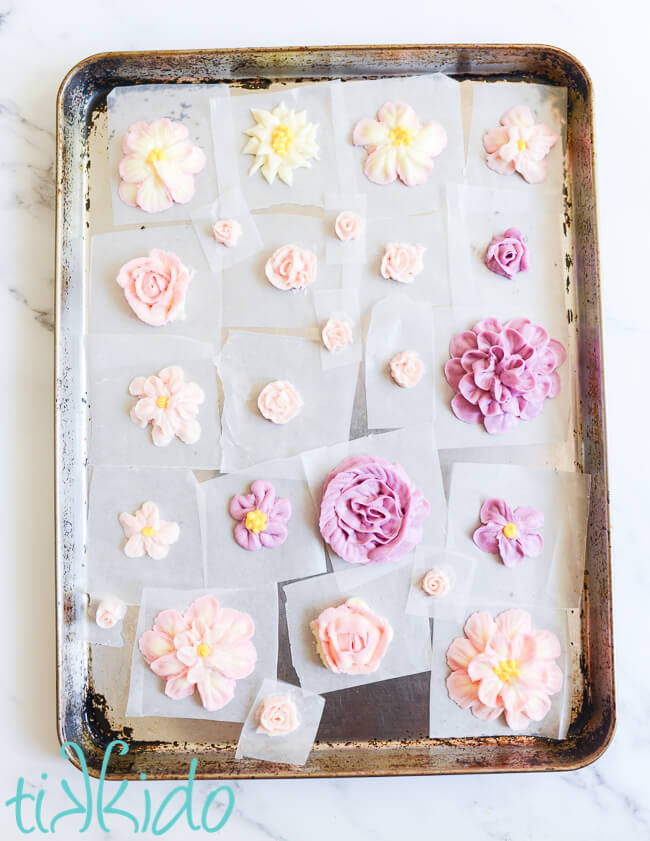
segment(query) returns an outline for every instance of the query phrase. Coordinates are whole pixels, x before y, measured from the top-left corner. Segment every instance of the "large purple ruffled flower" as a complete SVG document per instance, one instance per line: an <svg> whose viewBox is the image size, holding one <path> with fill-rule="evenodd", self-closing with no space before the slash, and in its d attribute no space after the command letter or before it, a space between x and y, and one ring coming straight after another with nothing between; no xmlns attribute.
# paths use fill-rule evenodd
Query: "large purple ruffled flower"
<svg viewBox="0 0 650 841"><path fill-rule="evenodd" d="M546 330L524 318L514 318L503 325L494 317L476 323L472 330L459 333L450 342L450 359L445 366L446 379L456 393L451 402L452 409L458 418L468 423L483 423L487 433L500 433L513 429L518 418L528 420L535 418L542 410L545 399L554 397L560 392L560 380L556 369L566 360L566 350L560 342L550 338Z"/></svg>
<svg viewBox="0 0 650 841"><path fill-rule="evenodd" d="M399 560L422 540L422 523L430 511L429 504L419 489L415 487L401 466L368 456L352 456L345 459L328 476L325 483L321 505L319 524L323 538L341 558L351 563L367 563Z"/></svg>
<svg viewBox="0 0 650 841"><path fill-rule="evenodd" d="M513 567L527 557L534 558L541 554L543 547L543 539L538 530L544 525L544 513L532 507L518 507L513 511L503 499L488 499L481 507L480 518L483 525L474 532L473 540L482 551L500 555L505 566Z"/></svg>
<svg viewBox="0 0 650 841"><path fill-rule="evenodd" d="M238 521L234 530L235 541L245 550L258 550L264 547L273 548L284 543L288 536L287 523L293 513L289 499L276 497L275 488L269 481L256 480L251 483L251 493L234 496L230 502L229 510L232 517Z"/></svg>

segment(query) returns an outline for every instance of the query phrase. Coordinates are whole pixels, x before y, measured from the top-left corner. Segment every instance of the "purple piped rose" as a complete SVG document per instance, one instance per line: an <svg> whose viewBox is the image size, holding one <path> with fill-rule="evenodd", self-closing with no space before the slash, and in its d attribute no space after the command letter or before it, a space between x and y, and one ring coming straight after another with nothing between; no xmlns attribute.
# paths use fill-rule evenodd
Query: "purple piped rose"
<svg viewBox="0 0 650 841"><path fill-rule="evenodd" d="M289 499L276 497L275 488L271 483L263 480L255 480L250 487L251 493L233 496L229 508L230 514L237 522L234 529L235 540L244 549L254 551L263 548L274 548L284 543L288 535L287 523L293 513Z"/></svg>
<svg viewBox="0 0 650 841"><path fill-rule="evenodd" d="M479 321L471 330L456 335L450 342L450 359L445 366L445 377L456 393L451 402L452 411L461 420L468 423L482 423L489 434L507 432L516 425L517 419L530 420L538 416L546 399L555 397L560 392L560 379L557 370L566 359L566 350L560 342L550 338L546 330L524 318L511 319L503 325L495 317Z"/></svg>
<svg viewBox="0 0 650 841"><path fill-rule="evenodd" d="M529 268L528 248L522 237L521 232L515 228L509 228L501 235L497 235L493 237L485 253L484 260L485 264L491 271L504 277L511 278L516 274Z"/></svg>
<svg viewBox="0 0 650 841"><path fill-rule="evenodd" d="M345 459L327 477L323 492L319 523L321 534L337 555L351 563L365 564L371 562L398 561L422 540L423 522L430 510L429 504L420 490L415 487L402 467L371 456L352 456Z"/></svg>
<svg viewBox="0 0 650 841"><path fill-rule="evenodd" d="M534 558L539 556L543 549L543 539L539 531L544 525L544 513L532 507L519 507L513 510L503 499L489 499L481 506L480 519L483 524L473 533L473 540L482 551L499 555L505 566L512 567L518 565L525 557Z"/></svg>

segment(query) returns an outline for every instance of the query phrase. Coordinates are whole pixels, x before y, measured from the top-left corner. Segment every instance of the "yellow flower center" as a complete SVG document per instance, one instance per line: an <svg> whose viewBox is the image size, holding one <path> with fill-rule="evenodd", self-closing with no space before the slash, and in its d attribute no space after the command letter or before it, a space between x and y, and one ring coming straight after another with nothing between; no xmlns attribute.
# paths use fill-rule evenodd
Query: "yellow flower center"
<svg viewBox="0 0 650 841"><path fill-rule="evenodd" d="M209 645L205 643L202 643L197 646L197 655L202 658L207 657L210 653L211 650Z"/></svg>
<svg viewBox="0 0 650 841"><path fill-rule="evenodd" d="M516 525L512 522L507 522L502 531L505 537L509 539L513 539L518 534L518 529Z"/></svg>
<svg viewBox="0 0 650 841"><path fill-rule="evenodd" d="M294 135L291 129L286 124L279 124L272 133L270 143L274 152L281 157L284 157L290 149L294 141Z"/></svg>
<svg viewBox="0 0 650 841"><path fill-rule="evenodd" d="M164 150L158 147L154 147L151 151L148 156L147 161L151 164L155 162L161 161L166 159L166 155Z"/></svg>
<svg viewBox="0 0 650 841"><path fill-rule="evenodd" d="M498 663L498 665L492 669L501 682L507 682L511 679L519 676L520 668L519 660L503 660Z"/></svg>
<svg viewBox="0 0 650 841"><path fill-rule="evenodd" d="M256 509L247 513L245 522L246 528L256 534L266 530L268 518L267 514L257 509Z"/></svg>
<svg viewBox="0 0 650 841"><path fill-rule="evenodd" d="M169 398L164 396L160 396L157 400L156 403L157 407L162 409L166 409L168 405Z"/></svg>
<svg viewBox="0 0 650 841"><path fill-rule="evenodd" d="M399 125L389 131L389 138L393 146L397 147L402 145L404 146L408 146L414 141L414 132Z"/></svg>
<svg viewBox="0 0 650 841"><path fill-rule="evenodd" d="M155 531L152 527L148 526L141 528L141 534L146 537L151 537L154 535Z"/></svg>
<svg viewBox="0 0 650 841"><path fill-rule="evenodd" d="M524 139L520 138L517 141L517 147L520 152L525 150L528 146L527 142Z"/></svg>

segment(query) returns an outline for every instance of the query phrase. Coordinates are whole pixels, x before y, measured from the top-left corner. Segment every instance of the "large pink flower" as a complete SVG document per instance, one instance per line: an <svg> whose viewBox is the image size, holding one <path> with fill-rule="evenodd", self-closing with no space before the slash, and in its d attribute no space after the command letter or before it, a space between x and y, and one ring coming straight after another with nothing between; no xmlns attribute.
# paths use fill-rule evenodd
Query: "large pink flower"
<svg viewBox="0 0 650 841"><path fill-rule="evenodd" d="M176 254L152 248L148 257L138 257L124 264L118 273L117 282L123 289L126 300L139 319L152 326L161 326L175 319L183 309L187 289L191 279L188 271Z"/></svg>
<svg viewBox="0 0 650 841"><path fill-rule="evenodd" d="M386 619L375 614L363 600L356 598L352 598L337 607L329 607L309 624L316 640L318 653L324 665L333 672L356 675L372 673L376 671L393 637L393 629Z"/></svg>
<svg viewBox="0 0 650 841"><path fill-rule="evenodd" d="M131 420L139 427L144 429L150 422L152 426L152 441L157 446L167 446L175 436L187 444L194 444L199 440L201 432L199 423L196 419L200 405L205 399L204 391L195 383L185 382L183 369L178 366L170 366L160 371L157 376L135 377L129 385L129 393L139 399L130 412Z"/></svg>
<svg viewBox="0 0 650 841"><path fill-rule="evenodd" d="M535 123L535 119L529 107L521 105L511 109L500 118L501 125L486 132L483 137L483 145L488 154L487 165L497 173L507 175L517 172L528 182L533 184L543 182L546 176L546 163L544 159L548 154L559 138L547 125Z"/></svg>
<svg viewBox="0 0 650 841"><path fill-rule="evenodd" d="M563 675L555 660L561 655L560 642L551 631L533 629L530 615L526 610L512 609L499 614L494 620L488 612L478 612L471 615L464 626L465 637L456 638L447 650L447 664L452 671L446 682L450 698L463 709L470 709L477 718L486 721L497 719L504 711L508 726L514 730L524 730L531 721L541 721L551 708L550 696L558 692L562 685Z"/></svg>
<svg viewBox="0 0 650 841"><path fill-rule="evenodd" d="M191 200L195 192L193 176L205 168L206 160L204 152L188 140L188 130L183 124L163 118L149 124L143 121L131 125L122 143L124 155L119 164L119 173L122 180L119 186L119 196L126 204L139 207L146 212L153 213L168 209L174 202L184 204Z"/></svg>
<svg viewBox="0 0 650 841"><path fill-rule="evenodd" d="M544 525L544 513L532 507L519 507L512 510L503 499L488 499L481 507L480 518L483 525L474 531L473 540L482 551L500 555L505 566L514 567L527 557L533 558L539 556L543 549L543 539L538 530Z"/></svg>
<svg viewBox="0 0 650 841"><path fill-rule="evenodd" d="M560 381L557 369L566 359L566 350L560 342L550 338L546 330L524 318L514 318L502 325L495 317L477 322L472 329L456 335L450 342L450 359L445 366L445 377L456 393L451 402L452 409L458 418L468 423L483 423L487 433L499 433L508 431L516 425L517 419L531 420L541 413L545 399L554 397L560 392Z"/></svg>
<svg viewBox="0 0 650 841"><path fill-rule="evenodd" d="M145 630L139 641L139 648L154 673L166 681L165 694L174 699L189 697L197 688L203 705L208 711L215 711L225 706L233 698L237 680L245 678L253 672L257 658L256 650L250 639L254 633L254 622L248 614L229 608L220 606L214 597L204 596L196 600L183 615L173 609L160 612L154 621L153 630Z"/></svg>
<svg viewBox="0 0 650 841"><path fill-rule="evenodd" d="M292 513L291 503L287 498L277 497L274 486L268 481L256 480L251 483L249 494L238 494L230 500L229 511L232 518L238 521L234 531L236 541L244 549L254 551L263 548L274 548L284 543L288 535L287 525Z"/></svg>

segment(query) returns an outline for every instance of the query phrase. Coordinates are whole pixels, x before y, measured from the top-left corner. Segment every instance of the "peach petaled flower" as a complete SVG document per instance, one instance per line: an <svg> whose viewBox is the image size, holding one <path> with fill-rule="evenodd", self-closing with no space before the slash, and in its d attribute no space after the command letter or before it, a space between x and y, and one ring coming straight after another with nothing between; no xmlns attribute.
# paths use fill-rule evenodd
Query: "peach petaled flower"
<svg viewBox="0 0 650 841"><path fill-rule="evenodd" d="M403 243L390 243L386 246L381 263L381 274L383 278L405 283L412 283L415 277L420 274L423 269L423 255L426 249L422 246Z"/></svg>
<svg viewBox="0 0 650 841"><path fill-rule="evenodd" d="M544 525L544 513L532 507L519 507L513 510L503 499L489 499L481 506L480 517L482 525L473 533L473 540L482 551L499 555L505 566L514 567L527 557L532 558L538 557L543 549L543 539L539 531Z"/></svg>
<svg viewBox="0 0 650 841"><path fill-rule="evenodd" d="M335 222L335 232L337 237L343 242L358 239L363 229L363 223L360 215L351 211L342 211L337 216Z"/></svg>
<svg viewBox="0 0 650 841"><path fill-rule="evenodd" d="M433 159L443 151L447 142L447 135L443 125L433 121L421 124L416 113L409 105L399 102L386 102L377 112L377 120L365 118L356 123L352 140L354 146L364 146L368 154L364 164L364 172L370 181L382 185L392 183L398 178L409 187L424 183L434 167Z"/></svg>
<svg viewBox="0 0 650 841"><path fill-rule="evenodd" d="M204 402L205 396L203 390L194 382L185 382L183 369L178 366L171 366L161 370L157 375L147 377L141 376L133 379L129 387L129 393L139 399L130 412L131 420L139 427L143 429L150 423L152 424L152 441L157 446L167 446L175 436L187 444L194 444L199 440L201 432L199 423L196 419L200 404Z"/></svg>
<svg viewBox="0 0 650 841"><path fill-rule="evenodd" d="M546 175L546 163L544 159L548 154L559 138L547 125L535 123L534 115L528 106L520 105L511 109L501 117L499 126L486 132L483 137L483 145L488 154L487 161L488 167L500 174L508 175L517 172L529 183L534 184L544 182Z"/></svg>
<svg viewBox="0 0 650 841"><path fill-rule="evenodd" d="M443 597L449 592L450 586L449 579L443 570L433 568L426 572L421 581L421 589L429 596L434 597Z"/></svg>
<svg viewBox="0 0 650 841"><path fill-rule="evenodd" d="M353 342L353 331L351 321L344 317L338 318L333 316L328 319L323 328L321 334L323 344L326 349L331 352L337 352Z"/></svg>
<svg viewBox="0 0 650 841"><path fill-rule="evenodd" d="M266 262L265 273L268 280L272 285L281 290L303 289L309 285L316 279L317 261L316 255L306 249L302 249L294 245L288 244L277 249Z"/></svg>
<svg viewBox="0 0 650 841"><path fill-rule="evenodd" d="M186 293L191 279L189 271L181 262L177 255L157 249L151 249L148 257L139 257L131 260L122 266L117 277L117 282L124 291L125 298L138 318L151 326L162 326L172 321L183 312Z"/></svg>
<svg viewBox="0 0 650 841"><path fill-rule="evenodd" d="M100 601L96 608L95 619L97 625L103 629L110 629L119 623L124 617L126 613L126 604L118 598L113 596L108 596Z"/></svg>
<svg viewBox="0 0 650 841"><path fill-rule="evenodd" d="M308 122L305 111L297 112L281 102L270 111L259 109L251 109L251 113L255 121L255 125L245 131L249 138L242 152L255 156L248 174L252 175L259 170L269 184L273 183L276 177L289 186L293 184L293 169L311 166L311 159L319 159L319 147L315 139L318 125Z"/></svg>
<svg viewBox="0 0 650 841"><path fill-rule="evenodd" d="M333 672L354 675L367 674L376 672L393 637L393 629L386 619L375 614L364 601L358 598L351 598L339 606L325 609L310 625L315 638L318 653L324 665Z"/></svg>
<svg viewBox="0 0 650 841"><path fill-rule="evenodd" d="M389 364L391 376L397 385L404 388L411 388L417 385L421 378L424 372L424 367L422 362L418 355L412 351L402 351L392 357Z"/></svg>
<svg viewBox="0 0 650 841"><path fill-rule="evenodd" d="M292 513L291 503L287 498L276 497L275 487L268 481L256 480L251 483L249 494L236 495L230 500L229 510L231 517L238 521L234 530L235 541L244 549L254 551L263 548L274 548L284 543L288 535L287 525Z"/></svg>
<svg viewBox="0 0 650 841"><path fill-rule="evenodd" d="M514 730L525 730L531 721L541 721L551 708L550 696L558 692L562 685L563 675L555 660L561 655L560 642L551 631L533 629L530 615L526 610L512 609L501 613L493 619L488 612L478 612L471 615L464 626L465 637L456 638L447 651L447 664L452 671L446 681L449 697L463 709L470 709L477 718L486 721L494 720L504 712L508 726Z"/></svg>
<svg viewBox="0 0 650 841"><path fill-rule="evenodd" d="M126 540L123 553L132 558L142 557L145 553L156 561L167 557L170 545L178 541L180 532L178 523L161 520L158 506L152 502L146 502L133 514L124 512L119 515L119 521L123 529Z"/></svg>
<svg viewBox="0 0 650 841"><path fill-rule="evenodd" d="M296 730L300 725L297 708L294 702L288 696L277 695L264 698L259 707L257 715L258 719L258 726L255 732L273 737L286 735Z"/></svg>
<svg viewBox="0 0 650 841"><path fill-rule="evenodd" d="M217 242L227 247L235 247L242 234L242 228L237 219L226 219L220 220L213 225L213 234Z"/></svg>
<svg viewBox="0 0 650 841"><path fill-rule="evenodd" d="M191 696L197 688L203 707L209 711L219 710L233 699L237 681L247 677L253 672L257 658L257 652L250 638L254 635L254 622L248 614L226 607L221 607L214 597L204 596L198 599L182 614L173 609L162 611L155 619L153 629L145 631L139 640L140 651L155 674L166 680L165 694L174 700Z"/></svg>
<svg viewBox="0 0 650 841"><path fill-rule="evenodd" d="M265 386L259 394L257 404L260 412L264 418L276 424L286 424L298 415L304 404L302 397L291 383L287 381L279 380L271 382Z"/></svg>
<svg viewBox="0 0 650 841"><path fill-rule="evenodd" d="M163 118L149 124L142 121L131 125L122 143L124 155L119 164L120 183L118 193L123 202L131 206L138 206L146 212L153 213L168 209L175 203L184 204L190 201L195 193L194 176L205 167L206 160L204 152L188 140L188 130L183 124Z"/></svg>
<svg viewBox="0 0 650 841"><path fill-rule="evenodd" d="M484 255L484 262L488 269L497 274L510 278L522 271L526 271L529 267L528 249L520 231L516 228L509 228L501 235L494 235Z"/></svg>

